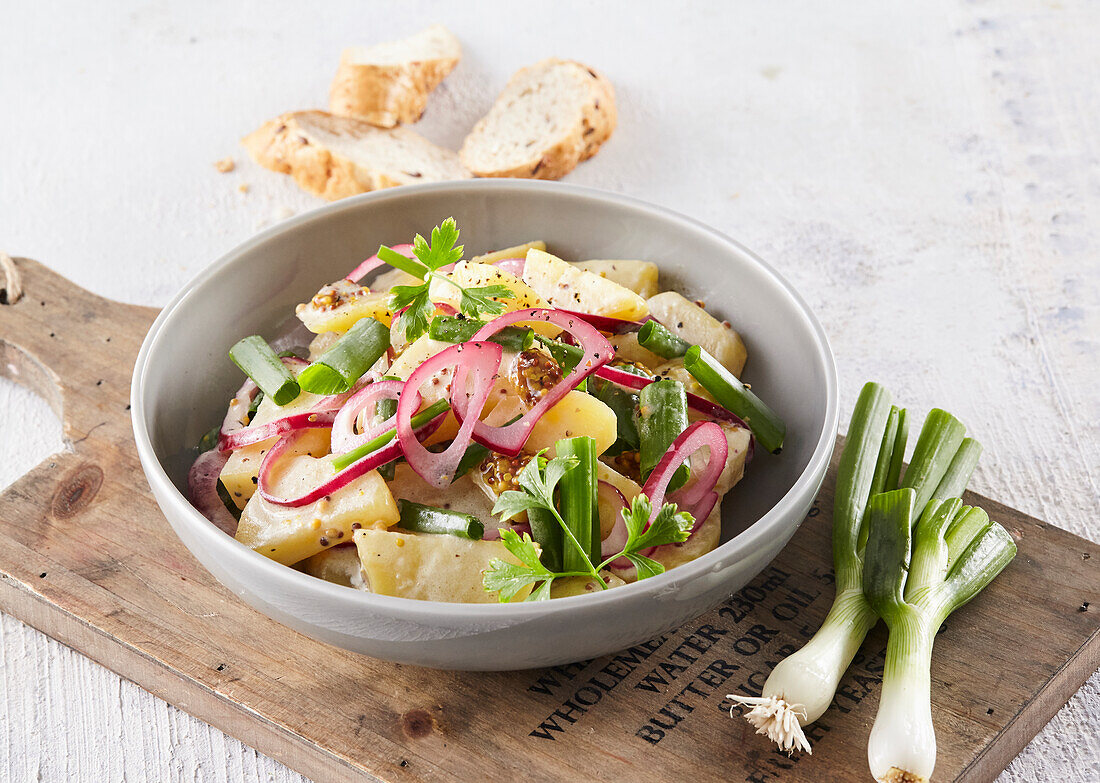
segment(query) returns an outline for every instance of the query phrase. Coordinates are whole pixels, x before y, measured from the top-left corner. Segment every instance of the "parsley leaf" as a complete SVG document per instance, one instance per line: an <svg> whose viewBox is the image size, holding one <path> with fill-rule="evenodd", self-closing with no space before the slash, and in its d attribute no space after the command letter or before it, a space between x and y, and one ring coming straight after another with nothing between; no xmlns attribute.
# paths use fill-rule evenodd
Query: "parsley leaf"
<svg viewBox="0 0 1100 783"><path fill-rule="evenodd" d="M628 539L623 552L628 557L632 554L651 547L672 543L681 543L687 540L691 533L695 521L688 512L679 512L675 504L664 504L647 529L646 524L652 512L652 506L648 497L641 493L633 499L630 509L624 509L622 513L628 532Z"/></svg>
<svg viewBox="0 0 1100 783"><path fill-rule="evenodd" d="M541 500L521 491L509 490L502 493L497 499L492 510L492 515L497 515L504 519L510 519L519 514L534 508L544 508L545 504Z"/></svg>
<svg viewBox="0 0 1100 783"><path fill-rule="evenodd" d="M443 266L457 262L462 259L464 246L456 244L460 232L453 217L449 217L440 225L432 229L430 245L419 233L415 236L413 244L414 255L431 270L436 270Z"/></svg>
<svg viewBox="0 0 1100 783"><path fill-rule="evenodd" d="M390 307L395 311L408 307L400 317L400 326L405 332L406 340L410 342L416 339L427 331L429 322L434 312L434 306L430 298L427 284L416 286L394 286L391 293Z"/></svg>
<svg viewBox="0 0 1100 783"><path fill-rule="evenodd" d="M515 293L505 285L492 285L482 287L462 288L462 294L460 308L464 314L476 318L483 314L498 315L504 311L504 304L498 300L512 298Z"/></svg>
<svg viewBox="0 0 1100 783"><path fill-rule="evenodd" d="M507 562L498 558L491 560L483 575L483 588L491 592L499 592L501 602L510 602L524 587L540 582L544 583L533 592L527 600L548 600L550 586L556 575L540 563L538 550L527 532L521 538L514 530L506 529L501 531L501 541L510 552L521 561L521 565Z"/></svg>
<svg viewBox="0 0 1100 783"><path fill-rule="evenodd" d="M629 553L624 555L636 568L637 578L638 580L649 578L664 573L665 569L662 564L642 555L635 553Z"/></svg>
<svg viewBox="0 0 1100 783"><path fill-rule="evenodd" d="M665 504L654 516L651 501L641 493L621 512L628 531L627 541L622 550L598 565L590 564L590 572L552 572L541 563L538 549L526 532L522 538L509 528L501 531L501 539L506 547L521 563L517 565L495 558L483 575L483 586L488 591L498 591L502 601L509 601L527 586L535 587L526 600L547 600L554 579L570 576L592 577L606 588L606 584L600 574L601 569L619 557L627 558L635 567L638 579L650 578L665 572L662 564L639 553L652 547L687 541L695 524L691 514L678 511L676 504ZM521 490L510 490L500 493L492 513L506 520L534 508L547 509L561 526L568 542L580 547L554 505L554 491L563 476L577 464L577 459L560 457L548 460L543 457L544 450L529 461L516 477Z"/></svg>
<svg viewBox="0 0 1100 783"><path fill-rule="evenodd" d="M469 317L479 318L483 315L499 315L505 308L501 300L514 298L514 292L504 284L465 288L440 270L445 266L456 263L462 259L465 246L456 244L460 233L454 218L450 217L430 231L430 242L418 233L413 239L413 260L384 245L377 252L380 260L423 281L420 285L396 286L392 289L389 305L394 312L410 307L400 316L398 326L404 331L406 339L411 342L425 333L434 311L429 292L432 279L443 280L461 291L460 310Z"/></svg>

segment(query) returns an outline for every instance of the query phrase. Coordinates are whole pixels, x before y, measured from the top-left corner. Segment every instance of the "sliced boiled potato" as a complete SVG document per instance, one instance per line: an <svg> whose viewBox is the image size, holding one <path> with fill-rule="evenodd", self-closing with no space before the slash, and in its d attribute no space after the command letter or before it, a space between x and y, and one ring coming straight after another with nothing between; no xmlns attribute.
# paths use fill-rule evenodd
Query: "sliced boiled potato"
<svg viewBox="0 0 1100 783"><path fill-rule="evenodd" d="M653 368L656 376L661 379L668 379L680 381L684 386L686 391L709 400L713 401L713 396L685 369L682 358L675 358Z"/></svg>
<svg viewBox="0 0 1100 783"><path fill-rule="evenodd" d="M261 463L264 455L275 442L275 437L261 442L234 450L230 455L220 474L220 479L238 508L243 508L255 492ZM258 427L287 416L307 412L323 400L323 396L303 391L287 405L279 406L269 397L264 397L257 409L256 413L246 429ZM303 432L286 450L287 457L303 455L321 457L329 453L330 428L318 428ZM304 367L295 365L292 371L297 375Z"/></svg>
<svg viewBox="0 0 1100 783"><path fill-rule="evenodd" d="M643 298L647 299L657 294L659 273L656 263L637 260L612 260L594 259L573 264L579 269L596 274L633 291Z"/></svg>
<svg viewBox="0 0 1100 783"><path fill-rule="evenodd" d="M648 299L649 312L667 328L686 342L699 345L713 356L736 376L740 376L747 357L747 351L739 334L713 317L701 307L675 292L666 291Z"/></svg>
<svg viewBox="0 0 1100 783"><path fill-rule="evenodd" d="M236 535L237 540L264 555L283 564L292 565L333 545L350 540L355 526L384 528L396 524L400 518L397 507L388 487L377 471L371 471L330 494L310 504L295 508L270 503L258 494L253 495L243 510ZM331 457L317 459L307 456L286 458L274 480L273 494L286 497L300 496L335 475Z"/></svg>
<svg viewBox="0 0 1100 783"><path fill-rule="evenodd" d="M596 581L590 577L576 576L578 577L565 577L557 579L551 585L551 599L600 592L602 589ZM605 570L602 575L609 589L625 585L627 581Z"/></svg>
<svg viewBox="0 0 1100 783"><path fill-rule="evenodd" d="M396 268L390 268L378 275L370 281L370 290L373 292L384 292L388 293L394 286L401 285L409 286L422 284L423 280L416 277Z"/></svg>
<svg viewBox="0 0 1100 783"><path fill-rule="evenodd" d="M341 279L320 289L309 302L298 304L295 311L297 316L308 329L314 333L331 332L345 333L358 321L366 317L372 317L389 327L394 313L388 307L389 294L385 292L372 292L368 289L345 279Z"/></svg>
<svg viewBox="0 0 1100 783"><path fill-rule="evenodd" d="M425 334L409 345L392 363L387 374L406 381L420 365L444 350L451 347L452 343L432 339ZM449 381L451 373L446 371L446 380L438 385L442 389ZM429 390L425 388L422 393L425 397L430 394ZM434 397L430 402L442 397Z"/></svg>
<svg viewBox="0 0 1100 783"><path fill-rule="evenodd" d="M728 454L726 464L716 483L715 490L721 497L740 481L743 476L752 435L748 429L736 425L726 424L721 424L728 443Z"/></svg>
<svg viewBox="0 0 1100 783"><path fill-rule="evenodd" d="M550 254L534 249L528 252L522 279L540 295L556 307L629 320L639 320L649 313L646 300L630 289L592 272L584 271Z"/></svg>
<svg viewBox="0 0 1100 783"><path fill-rule="evenodd" d="M572 390L538 420L532 430L524 449L527 453L535 453L545 448L551 457L555 455L555 445L558 440L575 436L586 435L596 439L596 454L602 454L617 440L617 421L614 412L599 399L583 392Z"/></svg>
<svg viewBox="0 0 1100 783"><path fill-rule="evenodd" d="M501 541L471 540L444 534L422 534L374 529L357 530L354 538L370 590L375 593L421 600L469 603L493 603L499 600L498 593L486 591L482 585L483 573L494 558L519 565L520 561L510 553ZM530 586L516 594L513 601L523 601L530 593Z"/></svg>
<svg viewBox="0 0 1100 783"><path fill-rule="evenodd" d="M313 362L333 346L338 341L342 334L338 332L330 332L317 333L310 343L308 361Z"/></svg>
<svg viewBox="0 0 1100 783"><path fill-rule="evenodd" d="M549 308L548 302L522 280L507 272L488 264L464 261L458 263L448 277L465 288L502 285L511 290L512 295L506 298L493 298L504 305L503 313L530 308ZM430 296L433 302L450 304L457 310L461 310L462 292L445 280L433 279L430 288ZM545 322L532 322L531 327L538 333L553 337L560 333L559 328Z"/></svg>
<svg viewBox="0 0 1100 783"><path fill-rule="evenodd" d="M337 584L362 590L367 590L366 584L357 550L353 543L348 543L335 546L303 560L300 564L301 570L313 576Z"/></svg>
<svg viewBox="0 0 1100 783"><path fill-rule="evenodd" d="M504 259L525 259L527 252L531 249L546 251L546 245L544 241L539 240L473 257L470 261L474 263L493 264Z"/></svg>
<svg viewBox="0 0 1100 783"><path fill-rule="evenodd" d="M690 537L686 542L660 545L649 557L662 564L668 570L692 561L713 550L718 546L721 533L721 501L720 499L708 517ZM634 581L626 574L622 575L629 581Z"/></svg>
<svg viewBox="0 0 1100 783"><path fill-rule="evenodd" d="M608 339L615 348L615 359L634 364L640 364L652 371L655 368L663 364L666 360L658 355L651 352L639 344L637 332L630 332L618 335L610 335Z"/></svg>
<svg viewBox="0 0 1100 783"><path fill-rule="evenodd" d="M271 439L237 449L231 453L220 475L220 480L239 509L243 509L247 502L255 493L257 487L259 470L264 456L275 442L276 438ZM330 428L319 428L305 431L289 445L284 453L287 458L304 455L315 457L322 457L330 452Z"/></svg>

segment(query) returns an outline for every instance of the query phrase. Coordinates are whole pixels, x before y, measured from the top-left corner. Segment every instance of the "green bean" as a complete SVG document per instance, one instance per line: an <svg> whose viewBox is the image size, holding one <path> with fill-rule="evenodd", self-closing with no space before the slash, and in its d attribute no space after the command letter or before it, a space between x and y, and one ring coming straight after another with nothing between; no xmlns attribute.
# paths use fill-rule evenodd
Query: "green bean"
<svg viewBox="0 0 1100 783"><path fill-rule="evenodd" d="M399 527L415 532L433 534L448 534L472 540L482 540L484 533L483 522L475 516L420 504L400 498L397 502L400 516Z"/></svg>
<svg viewBox="0 0 1100 783"><path fill-rule="evenodd" d="M655 354L667 359L673 359L683 356L692 345L681 339L661 324L652 320L644 323L638 333L638 341L640 345Z"/></svg>
<svg viewBox="0 0 1100 783"><path fill-rule="evenodd" d="M579 364L584 352L579 346L571 345L535 333L535 339L547 349L561 368L564 374L568 374Z"/></svg>
<svg viewBox="0 0 1100 783"><path fill-rule="evenodd" d="M785 435L785 424L772 410L710 354L697 345L692 345L684 356L684 368L713 396L718 403L742 419L748 426L762 447L776 455L781 451Z"/></svg>

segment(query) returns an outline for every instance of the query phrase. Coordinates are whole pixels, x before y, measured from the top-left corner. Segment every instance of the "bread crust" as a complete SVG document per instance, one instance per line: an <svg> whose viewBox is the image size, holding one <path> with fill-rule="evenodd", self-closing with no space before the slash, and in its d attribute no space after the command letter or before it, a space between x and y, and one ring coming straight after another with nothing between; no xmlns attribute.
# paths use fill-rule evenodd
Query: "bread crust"
<svg viewBox="0 0 1100 783"><path fill-rule="evenodd" d="M463 164L478 177L513 177L517 178L558 179L573 170L578 163L592 157L612 134L617 124L617 112L613 88L609 81L593 69L579 62L550 58L515 73L496 103L506 96L509 88L526 77L532 70L557 65L572 65L583 69L591 80L589 97L582 106L577 122L566 130L565 134L548 146L534 151L530 159L509 168L479 166L470 147L485 131L489 115L480 119L467 137L459 154Z"/></svg>
<svg viewBox="0 0 1100 783"><path fill-rule="evenodd" d="M285 114L268 122L242 140L243 145L257 163L276 172L291 175L297 184L308 192L331 201L366 192L399 185L404 183L380 170L368 168L332 151L316 141L308 130L302 127L299 118L306 118L320 123L329 122L349 123L353 126L361 121L349 118L339 118L326 112L306 111ZM399 133L415 135L412 131L388 131L364 124L360 125L373 133Z"/></svg>
<svg viewBox="0 0 1100 783"><path fill-rule="evenodd" d="M437 59L400 65L377 65L349 62L345 52L330 88L330 110L335 114L361 119L379 127L392 128L399 124L417 122L423 115L429 94L457 66L458 58Z"/></svg>

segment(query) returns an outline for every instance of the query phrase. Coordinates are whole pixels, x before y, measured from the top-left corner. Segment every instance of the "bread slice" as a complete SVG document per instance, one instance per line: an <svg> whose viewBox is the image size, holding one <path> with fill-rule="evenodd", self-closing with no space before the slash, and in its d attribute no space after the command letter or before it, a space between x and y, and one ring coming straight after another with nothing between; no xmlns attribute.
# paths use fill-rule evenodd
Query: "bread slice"
<svg viewBox="0 0 1100 783"><path fill-rule="evenodd" d="M558 179L573 169L578 163L594 155L615 129L617 118L613 88L607 80L583 64L551 58L519 71L511 79L487 115L478 122L465 140L460 153L461 160L470 171L480 177L529 177L543 179Z"/></svg>
<svg viewBox="0 0 1100 783"><path fill-rule="evenodd" d="M333 113L356 117L381 127L393 127L398 124L416 122L423 114L429 93L455 68L461 56L461 47L457 38L443 25L434 25L416 34L401 40L364 47L347 48L342 52L340 64L330 89L330 108Z"/></svg>
<svg viewBox="0 0 1100 783"><path fill-rule="evenodd" d="M244 146L258 163L274 171L291 175L303 189L330 201L365 192L398 185L470 178L470 174L460 163L456 154L433 144L415 132L405 128L381 129L361 120L337 116L321 111L299 111L285 114L267 123L243 139Z"/></svg>

